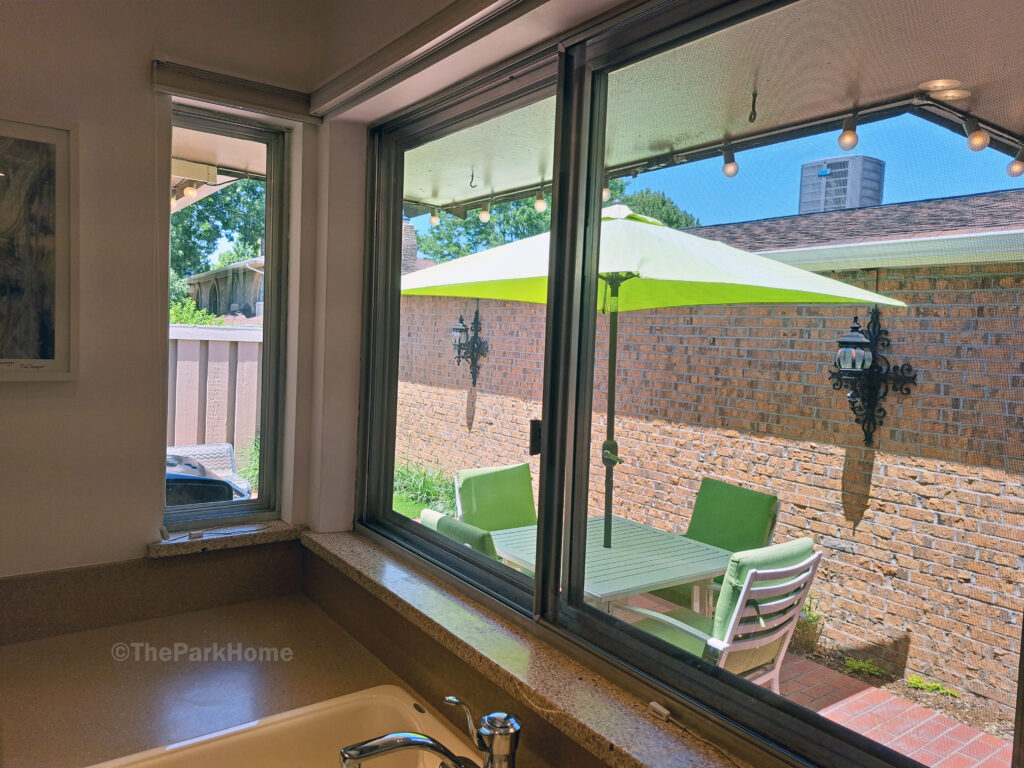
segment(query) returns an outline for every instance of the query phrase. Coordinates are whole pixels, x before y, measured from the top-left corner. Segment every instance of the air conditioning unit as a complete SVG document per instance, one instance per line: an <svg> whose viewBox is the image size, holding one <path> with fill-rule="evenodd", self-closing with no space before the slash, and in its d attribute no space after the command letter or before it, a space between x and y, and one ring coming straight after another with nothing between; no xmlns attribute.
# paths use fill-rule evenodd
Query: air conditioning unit
<svg viewBox="0 0 1024 768"><path fill-rule="evenodd" d="M824 159L804 164L801 169L799 212L801 214L866 207L881 204L885 163L877 158L856 155Z"/></svg>

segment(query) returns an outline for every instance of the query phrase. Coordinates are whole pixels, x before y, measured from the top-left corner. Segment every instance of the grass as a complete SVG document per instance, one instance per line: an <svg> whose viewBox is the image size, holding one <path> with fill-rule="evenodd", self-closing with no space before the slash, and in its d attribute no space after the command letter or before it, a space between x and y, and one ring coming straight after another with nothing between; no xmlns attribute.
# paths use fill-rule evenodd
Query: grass
<svg viewBox="0 0 1024 768"><path fill-rule="evenodd" d="M408 516L407 511L415 507L416 517L422 508L426 507L448 515L454 515L456 511L454 479L440 470L414 462L395 465L393 491L396 497L400 497L407 505L405 511L395 510Z"/></svg>
<svg viewBox="0 0 1024 768"><path fill-rule="evenodd" d="M813 597L808 597L791 640L791 647L794 652L805 655L814 653L818 648L824 626L823 615L817 611L818 603Z"/></svg>
<svg viewBox="0 0 1024 768"><path fill-rule="evenodd" d="M959 698L959 693L953 689L946 686L943 683L934 681L926 681L918 675L909 675L906 680L907 685L911 688L928 692L933 692Z"/></svg>
<svg viewBox="0 0 1024 768"><path fill-rule="evenodd" d="M409 499L398 493L393 494L393 507L394 511L410 519L415 519L419 517L421 511L425 505Z"/></svg>
<svg viewBox="0 0 1024 768"><path fill-rule="evenodd" d="M887 678L892 676L889 673L877 665L873 659L865 659L847 658L845 661L845 672L859 674L875 677L880 677Z"/></svg>
<svg viewBox="0 0 1024 768"><path fill-rule="evenodd" d="M258 486L260 462L260 436L258 431L254 437L250 450L244 455L244 459L241 465L238 469L238 474L248 481L252 487L252 497L256 497L258 493Z"/></svg>

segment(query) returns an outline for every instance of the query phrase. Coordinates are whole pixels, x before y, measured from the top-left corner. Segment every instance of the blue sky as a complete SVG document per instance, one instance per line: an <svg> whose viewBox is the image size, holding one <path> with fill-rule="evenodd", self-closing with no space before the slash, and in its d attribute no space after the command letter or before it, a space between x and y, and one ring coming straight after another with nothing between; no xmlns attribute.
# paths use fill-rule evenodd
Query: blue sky
<svg viewBox="0 0 1024 768"><path fill-rule="evenodd" d="M721 174L721 160L717 158L641 174L637 179L628 180L627 191L648 188L663 192L706 225L794 215L798 212L800 168L803 163L846 154L876 157L886 162L882 203L886 204L971 194L1024 187L1024 177L1010 178L1005 171L1009 157L991 148L978 152L968 151L965 136L906 113L891 119L858 126L859 144L847 154L836 146L837 130L736 154L741 172L731 180ZM420 234L430 227L425 214L411 220Z"/></svg>

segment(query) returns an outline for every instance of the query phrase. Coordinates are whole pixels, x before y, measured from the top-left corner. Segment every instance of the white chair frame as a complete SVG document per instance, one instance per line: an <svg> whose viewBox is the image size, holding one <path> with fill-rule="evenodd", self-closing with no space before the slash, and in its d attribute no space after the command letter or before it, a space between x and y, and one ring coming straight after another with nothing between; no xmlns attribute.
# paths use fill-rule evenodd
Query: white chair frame
<svg viewBox="0 0 1024 768"><path fill-rule="evenodd" d="M780 693L779 677L782 663L823 554L816 552L800 563L783 568L759 571L753 568L747 574L724 640L719 640L683 622L661 613L632 606L619 606L625 610L657 620L704 642L706 646L718 652L716 665L723 668L730 654L762 647L781 640L777 654L771 662L741 675L757 684L768 683L773 692ZM772 617L762 621L763 614L767 614ZM781 582L759 586L766 582Z"/></svg>

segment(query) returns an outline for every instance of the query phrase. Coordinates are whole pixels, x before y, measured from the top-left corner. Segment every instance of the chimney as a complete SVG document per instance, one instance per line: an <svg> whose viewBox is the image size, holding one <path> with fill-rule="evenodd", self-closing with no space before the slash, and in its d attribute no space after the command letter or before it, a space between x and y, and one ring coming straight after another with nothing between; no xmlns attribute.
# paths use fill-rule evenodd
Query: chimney
<svg viewBox="0 0 1024 768"><path fill-rule="evenodd" d="M401 273L404 275L417 270L417 263L418 259L417 254L417 239L415 229L408 218L403 217L402 230L402 244L401 248L402 262L402 266Z"/></svg>

